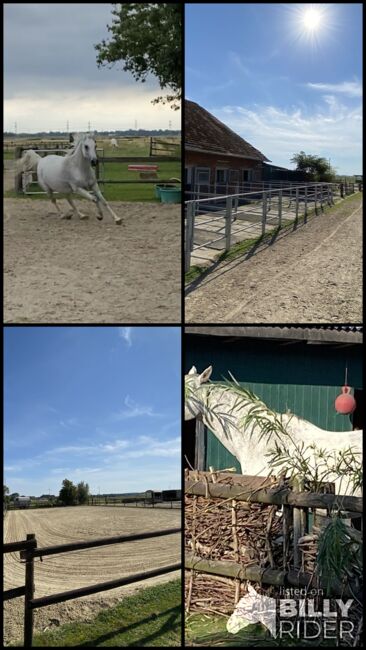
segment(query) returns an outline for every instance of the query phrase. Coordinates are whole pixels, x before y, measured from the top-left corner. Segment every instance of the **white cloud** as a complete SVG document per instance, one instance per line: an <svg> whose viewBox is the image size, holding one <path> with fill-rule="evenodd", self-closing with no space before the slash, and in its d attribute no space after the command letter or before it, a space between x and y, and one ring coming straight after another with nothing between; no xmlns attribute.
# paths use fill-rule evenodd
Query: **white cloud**
<svg viewBox="0 0 366 650"><path fill-rule="evenodd" d="M130 327L118 327L118 331L119 337L126 341L128 347L132 347L132 328Z"/></svg>
<svg viewBox="0 0 366 650"><path fill-rule="evenodd" d="M145 416L150 417L162 417L162 414L154 412L153 407L149 406L141 405L136 402L128 395L127 395L124 401L126 408L113 415L112 419L117 421L127 419Z"/></svg>
<svg viewBox="0 0 366 650"><path fill-rule="evenodd" d="M127 447L130 445L129 441L116 439L113 443L106 443L108 444L100 445L99 447L102 451L109 452L114 451L118 449L122 449Z"/></svg>
<svg viewBox="0 0 366 650"><path fill-rule="evenodd" d="M312 83L310 82L305 85L308 87L317 90L331 92L340 93L345 95L349 97L362 97L362 85L360 82L356 81L349 82L345 81L337 84L325 83Z"/></svg>
<svg viewBox="0 0 366 650"><path fill-rule="evenodd" d="M268 105L256 105L252 108L233 106L209 107L208 110L225 123L233 130L258 149L275 164L291 167L290 159L293 154L301 150L331 159L332 166L336 167L339 173L361 173L362 149L361 145L362 139L361 127L362 105L350 108L340 101L333 95L329 94L322 97L322 103L310 109L300 104L286 108Z"/></svg>

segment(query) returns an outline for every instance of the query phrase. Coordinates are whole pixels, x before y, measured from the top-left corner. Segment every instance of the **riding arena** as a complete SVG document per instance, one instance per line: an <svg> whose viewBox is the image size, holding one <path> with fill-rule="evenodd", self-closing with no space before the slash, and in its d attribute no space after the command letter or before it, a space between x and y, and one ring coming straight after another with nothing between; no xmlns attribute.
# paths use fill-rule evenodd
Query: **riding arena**
<svg viewBox="0 0 366 650"><path fill-rule="evenodd" d="M156 193L156 185L167 183L176 186L180 183L180 147L178 139L156 142L151 138L118 138L118 147L112 146L109 140L93 137L87 142L84 137L72 143L54 140L43 141L21 140L6 144L4 154L5 316L5 322L121 322L178 322L180 317L180 237L181 228L179 203L162 203ZM80 188L72 181L81 174L67 170L68 186L58 184L57 175L65 177L65 165L75 161L77 170L84 169L89 180ZM154 172L133 170L135 161L154 168ZM39 164L41 178L36 178Z"/></svg>

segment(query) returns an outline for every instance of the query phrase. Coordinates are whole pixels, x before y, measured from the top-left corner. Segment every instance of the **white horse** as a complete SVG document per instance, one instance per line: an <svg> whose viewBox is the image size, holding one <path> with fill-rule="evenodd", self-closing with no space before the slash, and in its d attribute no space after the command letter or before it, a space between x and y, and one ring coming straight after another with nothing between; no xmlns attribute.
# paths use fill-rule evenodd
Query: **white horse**
<svg viewBox="0 0 366 650"><path fill-rule="evenodd" d="M111 138L110 143L112 148L119 148L117 140L115 138Z"/></svg>
<svg viewBox="0 0 366 650"><path fill-rule="evenodd" d="M54 191L67 194L67 200L71 206L74 214L81 219L88 217L80 212L71 198L70 194L75 193L96 203L99 215L97 219L103 219L103 213L101 209L101 203L113 217L116 224L121 224L122 219L114 213L102 195L98 186L94 170L91 168L97 164L96 146L94 138L89 134L78 134L75 138L73 148L63 157L56 155L48 155L40 159L37 166L38 182L42 189L46 191L50 199L63 218L71 218L71 214L63 215L53 195Z"/></svg>
<svg viewBox="0 0 366 650"><path fill-rule="evenodd" d="M266 456L269 450L268 436L263 435L263 423L271 434L271 441L276 437L289 450L304 442L305 446L315 443L318 448L326 449L330 453L352 447L353 451L362 459L362 431L326 431L305 420L291 414L276 414L269 410L259 399L255 402L243 399L234 388L208 382L212 372L212 365L199 375L194 365L185 377L186 392L185 409L185 421L201 416L205 425L209 428L229 452L237 458L241 466L242 474L253 475L268 475L274 473ZM253 419L248 425L248 416L255 408L257 419ZM350 494L351 490L342 486L342 494ZM336 480L336 493L339 494L340 481ZM273 422L273 432L269 431Z"/></svg>

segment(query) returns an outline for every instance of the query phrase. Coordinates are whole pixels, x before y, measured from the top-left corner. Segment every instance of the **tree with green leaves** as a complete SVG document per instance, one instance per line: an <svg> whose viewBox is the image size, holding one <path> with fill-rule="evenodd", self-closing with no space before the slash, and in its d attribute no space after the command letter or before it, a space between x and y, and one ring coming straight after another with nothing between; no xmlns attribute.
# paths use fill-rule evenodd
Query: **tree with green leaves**
<svg viewBox="0 0 366 650"><path fill-rule="evenodd" d="M298 154L294 154L290 161L296 165L296 171L303 171L308 177L308 181L331 182L335 180L335 170L330 165L328 161L323 157L305 153L304 151L300 151Z"/></svg>
<svg viewBox="0 0 366 650"><path fill-rule="evenodd" d="M76 505L77 501L77 488L69 479L63 479L62 487L59 493L59 500L65 505Z"/></svg>
<svg viewBox="0 0 366 650"><path fill-rule="evenodd" d="M5 503L9 503L10 497L8 496L9 494L9 489L8 487L4 485L4 501Z"/></svg>
<svg viewBox="0 0 366 650"><path fill-rule="evenodd" d="M170 103L172 108L176 110L180 107L182 91L182 3L128 3L126 4L114 4L112 25L107 27L112 36L109 42L104 41L94 46L98 53L97 58L98 67L108 64L114 64L120 60L123 64L123 70L131 72L136 80L144 83L150 73L157 78L162 89L169 88L172 93L154 98L153 103Z"/></svg>
<svg viewBox="0 0 366 650"><path fill-rule="evenodd" d="M77 484L77 499L79 504L84 504L88 502L89 492L89 486L86 482L85 484L83 481Z"/></svg>

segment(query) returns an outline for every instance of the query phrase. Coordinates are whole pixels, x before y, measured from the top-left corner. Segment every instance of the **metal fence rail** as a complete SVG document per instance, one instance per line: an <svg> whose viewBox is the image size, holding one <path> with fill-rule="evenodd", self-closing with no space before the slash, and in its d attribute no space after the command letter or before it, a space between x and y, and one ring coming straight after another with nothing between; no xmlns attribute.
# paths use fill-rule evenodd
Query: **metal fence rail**
<svg viewBox="0 0 366 650"><path fill-rule="evenodd" d="M220 250L227 251L237 242L249 239L256 239L272 231L308 215L309 210L314 208L316 214L324 209L324 205L331 205L355 191L355 183L287 183L281 182L269 183L263 182L259 183L249 182L243 185L246 191L233 194L218 194L216 185L214 194L209 188L200 186L184 194L191 197L185 201L185 273L190 269L193 253L197 259L201 253L204 261L210 258L210 249L214 249L217 254ZM203 255L204 248L206 257Z"/></svg>

